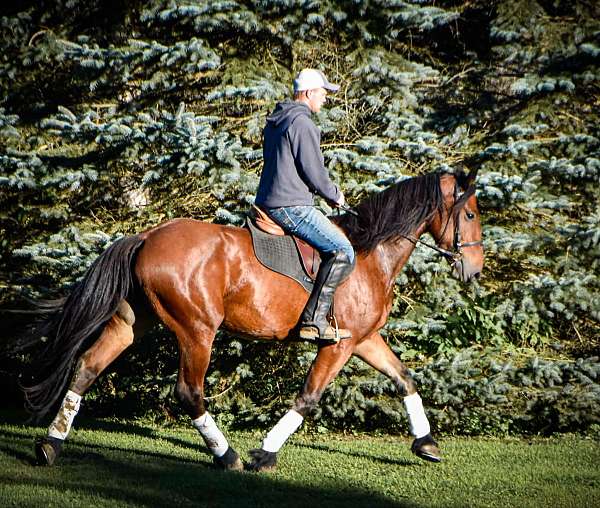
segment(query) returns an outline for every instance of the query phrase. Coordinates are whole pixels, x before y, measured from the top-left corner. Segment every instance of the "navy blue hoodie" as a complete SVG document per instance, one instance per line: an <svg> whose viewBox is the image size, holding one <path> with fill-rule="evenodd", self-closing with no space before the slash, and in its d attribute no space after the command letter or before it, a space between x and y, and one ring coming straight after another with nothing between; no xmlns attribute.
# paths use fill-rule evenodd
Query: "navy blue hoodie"
<svg viewBox="0 0 600 508"><path fill-rule="evenodd" d="M264 165L255 202L267 208L314 204L314 194L318 194L330 202L337 202L340 196L340 191L330 180L320 148L320 131L311 119L311 111L307 105L290 100L278 103L273 112L267 119L263 134L264 138L263 145Z"/></svg>

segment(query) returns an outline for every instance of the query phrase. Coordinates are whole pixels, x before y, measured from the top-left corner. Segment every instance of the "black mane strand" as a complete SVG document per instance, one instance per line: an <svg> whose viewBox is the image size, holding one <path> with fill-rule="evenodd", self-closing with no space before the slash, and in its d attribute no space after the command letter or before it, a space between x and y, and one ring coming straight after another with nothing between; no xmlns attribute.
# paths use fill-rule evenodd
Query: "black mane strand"
<svg viewBox="0 0 600 508"><path fill-rule="evenodd" d="M424 222L432 218L435 213L442 211L443 203L443 197L440 186L440 173L432 173L408 179L393 185L381 192L371 195L354 208L358 216L348 213L335 220L345 232L357 252L369 253L379 244L396 238L401 235L408 235Z"/></svg>

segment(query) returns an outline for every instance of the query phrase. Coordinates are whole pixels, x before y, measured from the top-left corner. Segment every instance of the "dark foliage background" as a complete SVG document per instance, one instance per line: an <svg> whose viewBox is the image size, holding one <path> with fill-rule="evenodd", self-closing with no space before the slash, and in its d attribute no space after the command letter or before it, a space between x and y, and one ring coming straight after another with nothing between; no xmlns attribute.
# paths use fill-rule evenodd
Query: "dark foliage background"
<svg viewBox="0 0 600 508"><path fill-rule="evenodd" d="M293 74L305 66L321 68L343 87L318 117L327 166L352 204L400 178L461 165L480 168L478 195L485 221L486 273L480 284L462 288L430 251L418 249L399 278L392 315L383 332L396 353L413 367L437 430L465 433L596 431L600 419L599 350L600 336L600 203L599 110L600 12L595 2L551 0L444 1L356 0L352 2L299 0L149 1L60 0L11 3L0 12L0 301L3 344L8 344L30 320L26 298L62 296L100 252L116 239L179 215L239 225L254 196L261 164L261 132L267 112L289 93ZM315 353L310 346L275 347L219 335L208 380L211 409L224 424L262 426L287 409ZM159 328L117 361L86 397L86 411L170 420L181 416L172 396L178 356L171 335ZM317 430L332 428L405 432L402 404L388 381L353 359L334 383L310 425ZM0 376L12 403L20 403L16 382L27 369L29 357L10 355L0 360Z"/></svg>

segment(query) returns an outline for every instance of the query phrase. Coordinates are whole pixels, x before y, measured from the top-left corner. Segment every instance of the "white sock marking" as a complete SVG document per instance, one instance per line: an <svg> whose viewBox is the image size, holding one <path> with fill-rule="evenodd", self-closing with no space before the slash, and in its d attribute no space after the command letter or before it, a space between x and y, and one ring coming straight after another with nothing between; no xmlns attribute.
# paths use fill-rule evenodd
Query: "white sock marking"
<svg viewBox="0 0 600 508"><path fill-rule="evenodd" d="M198 430L209 450L217 457L222 457L226 452L229 446L228 442L222 432L220 431L212 417L207 411L202 416L192 421L192 425Z"/></svg>
<svg viewBox="0 0 600 508"><path fill-rule="evenodd" d="M411 432L415 438L420 438L430 433L430 426L423 407L422 400L419 394L415 393L404 398L404 402L406 410L407 411L410 424L410 428Z"/></svg>
<svg viewBox="0 0 600 508"><path fill-rule="evenodd" d="M263 441L262 448L266 451L276 453L281 448L286 441L298 428L302 424L303 418L299 413L293 410L290 410L285 414L267 435Z"/></svg>

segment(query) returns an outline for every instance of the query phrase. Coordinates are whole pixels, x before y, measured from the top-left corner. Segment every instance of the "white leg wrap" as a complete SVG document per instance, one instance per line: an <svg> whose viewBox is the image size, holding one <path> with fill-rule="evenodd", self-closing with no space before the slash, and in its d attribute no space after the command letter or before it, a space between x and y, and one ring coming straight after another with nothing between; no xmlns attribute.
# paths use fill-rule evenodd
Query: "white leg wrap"
<svg viewBox="0 0 600 508"><path fill-rule="evenodd" d="M267 435L263 441L262 449L269 452L278 452L285 442L298 428L302 424L303 418L299 413L293 410L290 410L285 414Z"/></svg>
<svg viewBox="0 0 600 508"><path fill-rule="evenodd" d="M222 457L226 452L229 446L227 441L222 432L220 431L212 417L207 411L202 416L192 421L192 425L197 429L211 453L217 457Z"/></svg>
<svg viewBox="0 0 600 508"><path fill-rule="evenodd" d="M59 411L49 428L47 436L65 440L71 428L73 421L79 410L82 397L69 389L66 394Z"/></svg>
<svg viewBox="0 0 600 508"><path fill-rule="evenodd" d="M404 398L405 407L408 414L411 432L415 438L420 438L430 433L430 426L423 407L422 400L419 394L415 393Z"/></svg>

